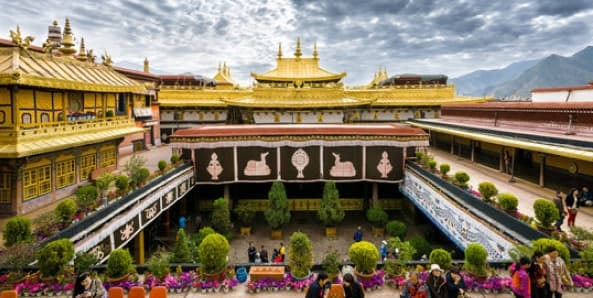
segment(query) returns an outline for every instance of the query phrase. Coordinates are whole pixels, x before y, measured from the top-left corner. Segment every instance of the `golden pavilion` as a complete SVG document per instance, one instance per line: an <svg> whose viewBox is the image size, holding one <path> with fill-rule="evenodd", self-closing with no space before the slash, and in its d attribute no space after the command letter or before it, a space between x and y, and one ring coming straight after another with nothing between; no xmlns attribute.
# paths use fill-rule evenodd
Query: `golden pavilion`
<svg viewBox="0 0 593 298"><path fill-rule="evenodd" d="M114 70L110 56L106 52L102 57L102 63L95 63L95 54L85 49L84 39L80 38L80 49L77 55L70 22L66 19L63 35L56 21L49 28L49 37L42 47L31 46L34 37L22 35L18 26L15 31L10 32L11 40L0 40L0 214L18 215L29 212L72 194L79 185L87 184L92 173L97 170L117 167L118 147L126 137L135 135L144 136L145 129L137 126L131 112L133 107L146 108L146 97L154 96L147 92L146 86Z"/></svg>

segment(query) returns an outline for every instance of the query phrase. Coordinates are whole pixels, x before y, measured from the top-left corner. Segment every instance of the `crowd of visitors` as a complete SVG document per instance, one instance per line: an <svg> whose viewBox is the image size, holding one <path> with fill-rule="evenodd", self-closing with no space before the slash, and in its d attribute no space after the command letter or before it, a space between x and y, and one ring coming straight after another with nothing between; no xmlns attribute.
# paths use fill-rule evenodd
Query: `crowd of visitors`
<svg viewBox="0 0 593 298"><path fill-rule="evenodd" d="M285 261L285 257L286 249L283 243L284 242L280 242L279 248L274 248L270 260L268 252L264 245L261 245L261 249L258 251L254 244L250 240L247 251L248 259L249 263L257 263L255 264L264 263L281 263Z"/></svg>
<svg viewBox="0 0 593 298"><path fill-rule="evenodd" d="M565 218L567 217L567 225L570 227L574 227L576 218L580 207L587 206L593 206L593 193L590 192L589 188L585 186L580 190L577 188L573 188L569 190L568 194L562 191L557 191L555 198L553 200L559 212L559 218L555 225L556 229L560 231Z"/></svg>

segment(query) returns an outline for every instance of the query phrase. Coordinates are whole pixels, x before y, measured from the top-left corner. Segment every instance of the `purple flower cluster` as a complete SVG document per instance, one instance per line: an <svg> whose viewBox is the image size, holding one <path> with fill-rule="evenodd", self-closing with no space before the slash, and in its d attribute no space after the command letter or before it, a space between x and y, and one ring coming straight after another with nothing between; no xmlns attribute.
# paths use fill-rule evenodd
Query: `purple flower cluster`
<svg viewBox="0 0 593 298"><path fill-rule="evenodd" d="M254 281L249 281L247 285L249 292L256 292L260 290L288 289L293 289L297 291L302 291L311 284L315 280L313 275L303 279L299 279L295 278L289 273L285 274L283 279L279 280L273 280L269 278L265 278Z"/></svg>
<svg viewBox="0 0 593 298"><path fill-rule="evenodd" d="M141 286L141 283L136 280L138 279L132 278L127 278L129 279L124 279L126 280L112 282L106 281L103 282L103 285L107 291L108 289L112 287L120 287L124 289L124 290L128 290L135 286Z"/></svg>
<svg viewBox="0 0 593 298"><path fill-rule="evenodd" d="M593 285L593 278L577 274L573 274L572 277L573 283L575 288L583 288L588 289L592 287Z"/></svg>
<svg viewBox="0 0 593 298"><path fill-rule="evenodd" d="M370 279L364 280L359 280L359 281L364 288L368 290L369 289L376 289L380 287L384 284L384 280L385 272L382 270L377 270Z"/></svg>

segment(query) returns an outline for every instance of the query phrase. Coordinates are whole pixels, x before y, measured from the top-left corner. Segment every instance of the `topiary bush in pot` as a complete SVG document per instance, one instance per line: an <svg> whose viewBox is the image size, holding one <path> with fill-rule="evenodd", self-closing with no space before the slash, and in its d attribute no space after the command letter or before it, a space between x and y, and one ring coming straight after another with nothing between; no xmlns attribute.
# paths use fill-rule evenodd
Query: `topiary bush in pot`
<svg viewBox="0 0 593 298"><path fill-rule="evenodd" d="M335 182L331 181L327 181L324 186L322 199L321 201L321 205L317 213L319 220L327 227L334 227L342 221L345 217L345 213L342 209L340 203L339 193L337 188Z"/></svg>
<svg viewBox="0 0 593 298"><path fill-rule="evenodd" d="M72 261L74 254L74 245L70 239L60 239L48 243L38 251L37 258L39 262L39 268L43 276L48 277L55 277L63 270L65 265Z"/></svg>
<svg viewBox="0 0 593 298"><path fill-rule="evenodd" d="M535 201L533 205L535 216L540 225L545 228L550 228L553 223L559 219L559 214L558 210L553 202L549 200L540 198Z"/></svg>
<svg viewBox="0 0 593 298"><path fill-rule="evenodd" d="M96 204L98 193L96 186L92 185L83 186L78 188L75 193L77 205L83 210L87 212L93 209Z"/></svg>
<svg viewBox="0 0 593 298"><path fill-rule="evenodd" d="M222 234L214 233L206 236L200 244L198 248L199 257L201 265L201 271L208 274L215 274L221 272L225 269L228 254L230 250L230 246L227 239Z"/></svg>
<svg viewBox="0 0 593 298"><path fill-rule="evenodd" d="M131 255L127 249L120 248L114 250L110 253L106 268L106 274L108 278L115 279L120 279L126 276L131 273L135 272L135 268L133 264L133 259Z"/></svg>
<svg viewBox="0 0 593 298"><path fill-rule="evenodd" d="M288 256L288 262L292 275L297 278L303 278L308 276L311 268L313 264L313 256L312 245L311 241L307 235L301 232L294 232L291 236L289 240L290 242Z"/></svg>
<svg viewBox="0 0 593 298"><path fill-rule="evenodd" d="M254 218L256 214L256 211L248 206L249 205L240 205L234 208L233 211L236 215L238 220L242 227L249 227L253 224Z"/></svg>
<svg viewBox="0 0 593 298"><path fill-rule="evenodd" d="M451 168L449 164L443 163L445 164L441 164L439 168L442 177L447 177L447 175Z"/></svg>
<svg viewBox="0 0 593 298"><path fill-rule="evenodd" d="M467 183L470 179L470 177L467 173L462 171L459 171L455 173L453 183L458 186L464 189L467 189L468 187Z"/></svg>
<svg viewBox="0 0 593 298"><path fill-rule="evenodd" d="M193 258L195 262L200 263L199 258L199 254L198 250L199 246L205 237L211 234L217 233L210 227L203 227L196 233L191 235L190 240L192 244L191 247L195 249L192 252Z"/></svg>
<svg viewBox="0 0 593 298"><path fill-rule="evenodd" d="M500 208L507 212L512 213L516 212L518 207L519 202L518 198L514 195L510 193L502 193L498 195L497 199L498 205L499 203Z"/></svg>
<svg viewBox="0 0 593 298"><path fill-rule="evenodd" d="M7 247L11 246L16 243L23 242L27 242L32 239L31 224L31 220L27 217L20 216L16 216L9 219L4 228L3 234L3 238Z"/></svg>
<svg viewBox="0 0 593 298"><path fill-rule="evenodd" d="M388 215L381 206L375 206L370 208L369 208L366 213L367 220L375 227L378 228L384 228L386 224L388 221Z"/></svg>
<svg viewBox="0 0 593 298"><path fill-rule="evenodd" d="M172 165L175 165L180 159L179 155L177 154L172 154L170 158L170 161Z"/></svg>
<svg viewBox="0 0 593 298"><path fill-rule="evenodd" d="M443 270L447 270L451 267L452 259L451 254L447 251L443 249L439 248L431 251L429 257L430 263L435 264L439 264L439 265Z"/></svg>
<svg viewBox="0 0 593 298"><path fill-rule="evenodd" d="M163 279L166 275L170 273L170 261L169 263L170 257L168 252L162 249L158 249L148 260L148 271L158 278Z"/></svg>
<svg viewBox="0 0 593 298"><path fill-rule="evenodd" d="M392 237L396 237L402 239L406 238L405 237L407 232L407 228L406 224L400 221L396 220L392 220L387 223L386 228L386 229L388 236Z"/></svg>
<svg viewBox="0 0 593 298"><path fill-rule="evenodd" d="M288 200L285 188L283 183L279 181L275 181L272 185L270 190L268 194L269 203L269 207L264 212L266 220L272 229L276 230L281 228L290 222L291 215L288 204Z"/></svg>
<svg viewBox="0 0 593 298"><path fill-rule="evenodd" d="M165 160L159 160L157 166L158 164L158 168L161 173L165 173L164 172L167 166L167 161Z"/></svg>
<svg viewBox="0 0 593 298"><path fill-rule="evenodd" d="M465 259L464 270L476 276L486 276L487 272L487 260L488 254L485 248L481 244L477 243L469 243L464 251Z"/></svg>
<svg viewBox="0 0 593 298"><path fill-rule="evenodd" d="M230 231L231 220L230 219L230 211L228 205L228 200L224 198L217 198L213 203L213 207L212 216L211 220L212 226L217 232L223 235Z"/></svg>
<svg viewBox="0 0 593 298"><path fill-rule="evenodd" d="M570 253L566 245L563 243L557 240L546 238L542 238L532 241L532 246L534 251L541 251L545 253L548 247L552 246L556 248L558 250L560 257L567 262L570 260Z"/></svg>
<svg viewBox="0 0 593 298"><path fill-rule="evenodd" d="M180 228L177 234L177 239L174 246L171 257L171 261L174 263L188 263L192 262L192 258L191 251L189 246L189 242L184 229Z"/></svg>
<svg viewBox="0 0 593 298"><path fill-rule="evenodd" d="M490 182L483 182L479 184L478 189L479 192L484 201L489 203L491 202L491 198L497 195L498 194L498 190L494 184Z"/></svg>
<svg viewBox="0 0 593 298"><path fill-rule="evenodd" d="M62 226L66 226L70 224L72 221L74 216L77 211L78 207L76 203L73 199L69 198L66 198L59 203L54 211L59 219L62 225Z"/></svg>
<svg viewBox="0 0 593 298"><path fill-rule="evenodd" d="M359 273L366 274L371 274L375 270L377 262L379 259L379 252L374 244L364 240L359 242L353 243L350 247L348 252L350 260L355 264L356 269Z"/></svg>
<svg viewBox="0 0 593 298"><path fill-rule="evenodd" d="M431 252L431 246L429 242L424 237L420 236L416 236L412 237L408 240L411 245L415 248L416 252L413 256L413 259L419 259L424 255L428 256Z"/></svg>
<svg viewBox="0 0 593 298"><path fill-rule="evenodd" d="M92 267L92 266L96 265L99 260L98 260L94 254L86 252L77 252L74 259L74 264L75 272L79 273L86 272L90 272Z"/></svg>
<svg viewBox="0 0 593 298"><path fill-rule="evenodd" d="M339 274L341 264L340 261L340 257L337 251L333 249L333 251L326 253L322 262L323 269L331 276L331 275L335 275Z"/></svg>

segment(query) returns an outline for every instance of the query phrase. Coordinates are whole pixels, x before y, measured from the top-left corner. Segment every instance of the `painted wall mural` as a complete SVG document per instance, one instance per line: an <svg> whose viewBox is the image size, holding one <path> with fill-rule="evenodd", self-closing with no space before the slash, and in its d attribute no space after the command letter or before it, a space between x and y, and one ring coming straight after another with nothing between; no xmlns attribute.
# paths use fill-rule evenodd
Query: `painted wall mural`
<svg viewBox="0 0 593 298"><path fill-rule="evenodd" d="M495 231L489 226L483 223L459 208L446 198L434 189L427 185L414 174L409 171L405 173L404 183L400 184L400 190L442 231L450 237L460 248L465 249L469 243L479 243L484 246L488 253L488 259L491 261L506 260L510 259L508 251L516 245Z"/></svg>

